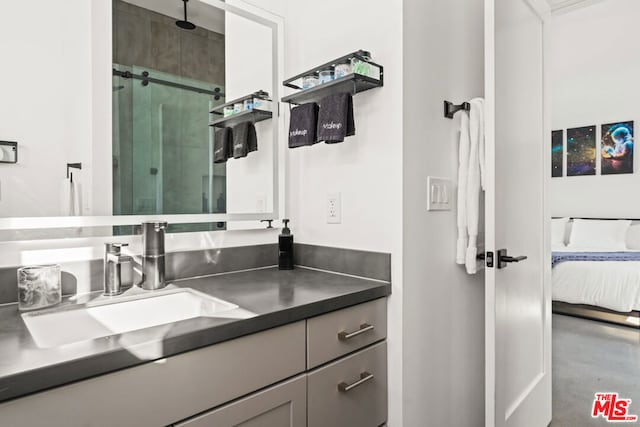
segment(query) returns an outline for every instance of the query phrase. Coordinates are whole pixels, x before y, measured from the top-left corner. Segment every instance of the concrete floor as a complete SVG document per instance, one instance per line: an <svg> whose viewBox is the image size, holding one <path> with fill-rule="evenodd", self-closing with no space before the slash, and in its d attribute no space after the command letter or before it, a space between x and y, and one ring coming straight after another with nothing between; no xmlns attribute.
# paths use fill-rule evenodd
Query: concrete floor
<svg viewBox="0 0 640 427"><path fill-rule="evenodd" d="M630 414L640 415L640 331L625 327L612 325L600 322L560 315L553 315L553 416L552 427L610 426L603 418L591 419L591 411L595 392L618 392L622 398L629 398L633 400L630 406ZM630 424L624 423L620 425L640 425Z"/></svg>

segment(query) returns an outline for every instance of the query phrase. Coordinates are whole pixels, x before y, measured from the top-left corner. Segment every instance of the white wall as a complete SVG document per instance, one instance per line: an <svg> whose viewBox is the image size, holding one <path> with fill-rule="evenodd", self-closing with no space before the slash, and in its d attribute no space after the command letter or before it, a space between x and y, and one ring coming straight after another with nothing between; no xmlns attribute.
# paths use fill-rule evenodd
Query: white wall
<svg viewBox="0 0 640 427"><path fill-rule="evenodd" d="M468 277L462 267L455 264L456 219L455 208L447 212L427 212L427 175L456 179L459 117L452 120L443 118L442 103L445 99L458 103L483 94L483 38L483 0L452 0L440 1L404 0L403 115L403 284L404 426L440 426L473 427L484 424L484 273Z"/></svg>
<svg viewBox="0 0 640 427"><path fill-rule="evenodd" d="M33 13L35 5L32 1L0 2L0 15L6 18L0 28L0 56L4 59L0 72L0 140L18 141L19 164L0 164L0 217L21 216L53 216L62 214L60 195L68 162L82 162L86 166L91 165L91 81L92 77L91 36L91 3L84 0L69 0L62 6L57 2L37 2L38 13ZM90 192L90 177L83 173L86 200ZM27 22L20 17L28 17Z"/></svg>
<svg viewBox="0 0 640 427"><path fill-rule="evenodd" d="M552 17L550 50L551 68L552 128L556 130L590 125L635 120L637 128L640 124L640 86L637 79L640 74L640 57L637 53L637 41L640 37L638 22L640 15L640 3L636 0L608 0L566 13ZM550 203L552 216L640 217L640 199L631 195L636 194L640 184L640 160L635 152L635 174L600 176L600 160L597 158L597 175L553 178L551 182ZM598 148L600 131L599 125L596 133Z"/></svg>
<svg viewBox="0 0 640 427"><path fill-rule="evenodd" d="M268 27L232 13L227 12L225 22L225 97L227 102L263 89L273 95L273 84L272 29ZM241 159L231 159L226 162L227 204L227 213L236 213L273 212L273 126L277 125L277 118L274 113L274 119L256 123L258 150Z"/></svg>

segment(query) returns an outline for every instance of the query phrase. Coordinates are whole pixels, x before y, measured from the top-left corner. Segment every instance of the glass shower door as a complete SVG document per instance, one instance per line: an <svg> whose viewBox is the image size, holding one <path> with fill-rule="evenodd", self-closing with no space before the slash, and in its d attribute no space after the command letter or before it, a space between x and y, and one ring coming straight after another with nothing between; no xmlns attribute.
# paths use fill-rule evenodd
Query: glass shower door
<svg viewBox="0 0 640 427"><path fill-rule="evenodd" d="M210 118L209 110L225 102L223 98L216 100L211 93L220 86L136 66L124 67L116 65L117 70L129 71L135 76L147 76L150 80L143 80L114 76L114 214L193 214L226 212L226 176L224 164L214 164L212 157L212 128L208 126ZM195 89L176 87L170 84L187 86Z"/></svg>

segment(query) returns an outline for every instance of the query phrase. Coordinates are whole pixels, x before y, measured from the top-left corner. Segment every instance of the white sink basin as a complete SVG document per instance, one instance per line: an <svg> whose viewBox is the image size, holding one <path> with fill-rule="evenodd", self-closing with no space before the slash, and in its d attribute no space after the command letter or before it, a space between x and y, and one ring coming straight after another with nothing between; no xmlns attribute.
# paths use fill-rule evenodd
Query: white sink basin
<svg viewBox="0 0 640 427"><path fill-rule="evenodd" d="M233 312L239 306L187 288L178 288L144 292L134 288L130 294L111 298L102 298L84 305L56 308L21 314L35 342L41 349L128 332L198 317L234 317ZM226 312L230 316L223 316Z"/></svg>

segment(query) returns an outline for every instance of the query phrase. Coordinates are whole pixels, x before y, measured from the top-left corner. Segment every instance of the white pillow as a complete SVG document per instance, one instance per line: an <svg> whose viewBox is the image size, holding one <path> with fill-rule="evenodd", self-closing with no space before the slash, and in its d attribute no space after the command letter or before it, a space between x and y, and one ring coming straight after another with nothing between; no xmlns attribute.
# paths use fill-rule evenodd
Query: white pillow
<svg viewBox="0 0 640 427"><path fill-rule="evenodd" d="M626 242L627 233L631 224L630 220L596 220L574 219L573 223L568 247L572 249L602 251L623 251L627 249Z"/></svg>
<svg viewBox="0 0 640 427"><path fill-rule="evenodd" d="M566 245L566 228L569 218L553 218L551 222L551 242L552 248L563 247Z"/></svg>
<svg viewBox="0 0 640 427"><path fill-rule="evenodd" d="M640 250L640 224L634 224L630 226L627 235L626 242L628 250Z"/></svg>

